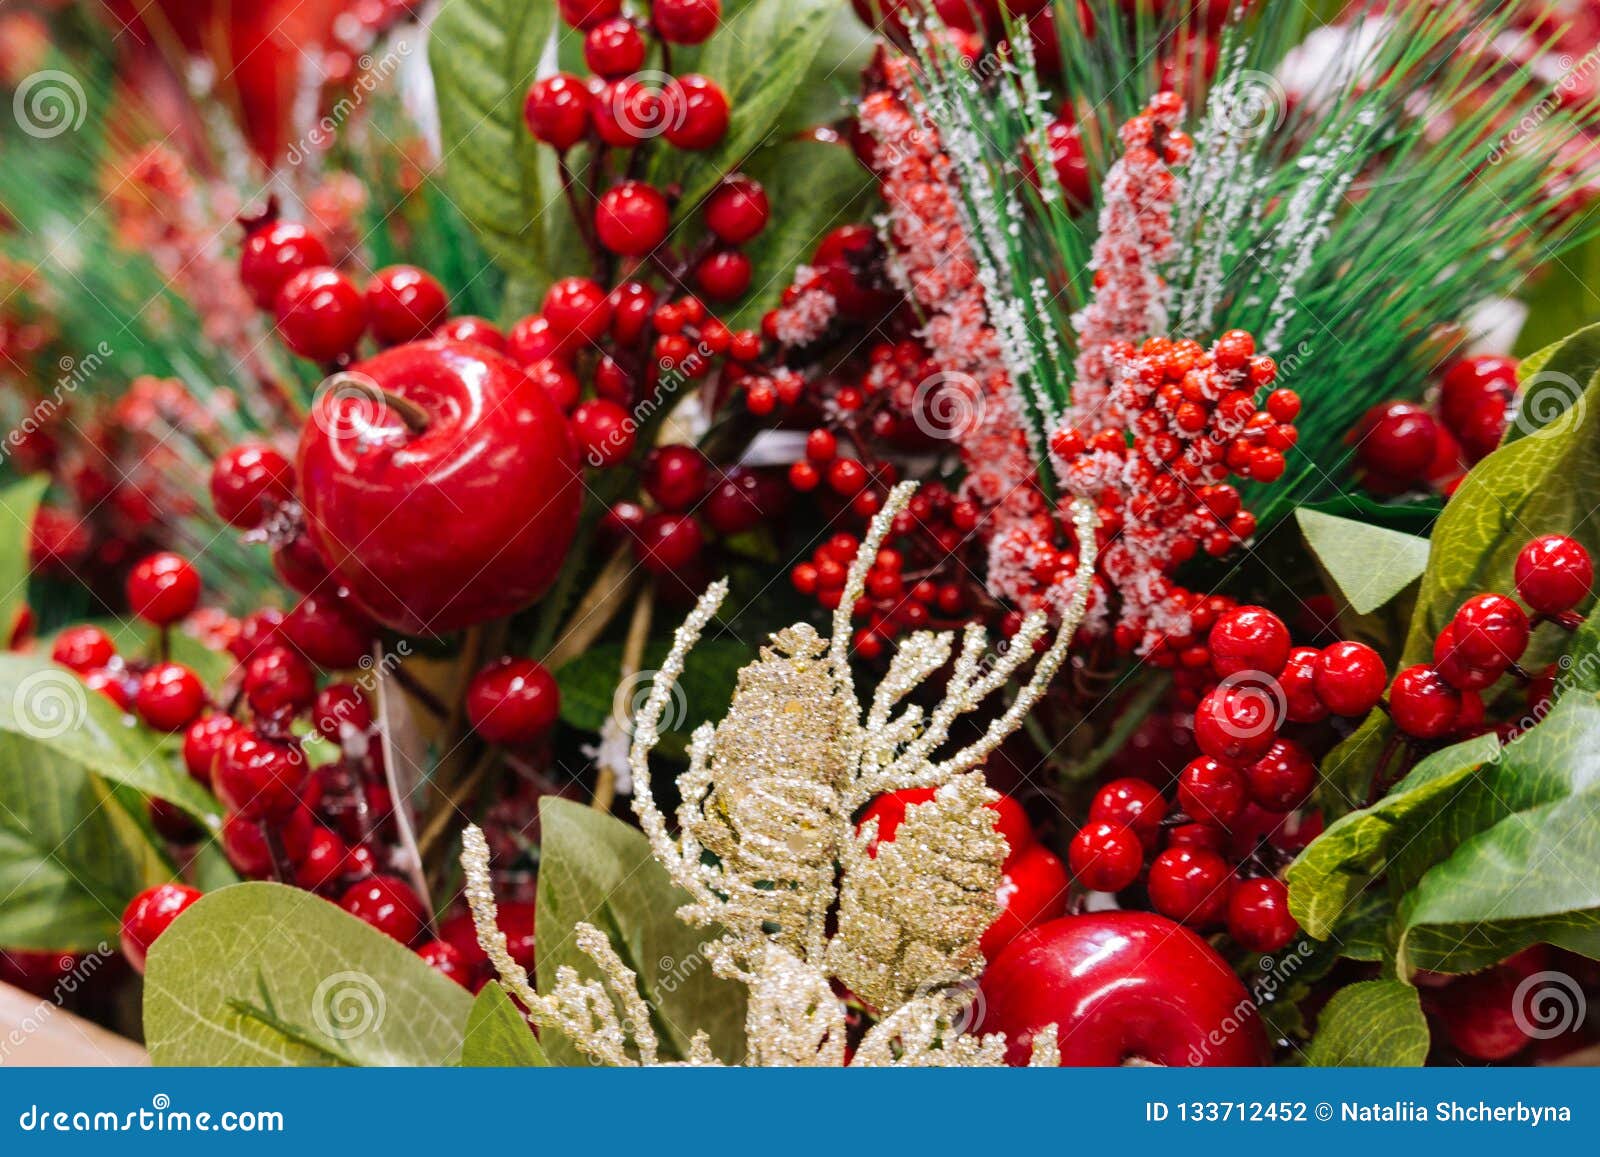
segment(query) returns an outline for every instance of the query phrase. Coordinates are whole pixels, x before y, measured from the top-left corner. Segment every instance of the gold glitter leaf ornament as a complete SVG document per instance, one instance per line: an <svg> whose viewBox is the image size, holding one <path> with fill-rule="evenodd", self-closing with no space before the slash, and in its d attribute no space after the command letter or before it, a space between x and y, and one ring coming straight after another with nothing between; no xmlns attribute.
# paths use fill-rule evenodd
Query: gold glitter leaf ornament
<svg viewBox="0 0 1600 1157"><path fill-rule="evenodd" d="M952 726L1001 690L1034 654L1049 625L1041 612L1029 616L1003 649L992 651L983 626L972 623L960 634L917 632L903 641L863 714L849 665L850 615L876 552L917 485L903 482L875 516L847 577L827 641L803 622L778 632L740 676L729 710L719 724L698 727L689 744L689 768L680 775L676 837L652 797L648 759L685 659L726 596L726 582L711 585L681 627L635 723L630 755L635 811L654 856L689 897L678 918L713 935L702 948L714 972L748 987L745 1057L714 1058L703 1034L696 1038L689 1064L838 1065L845 1063L845 1005L834 993L841 984L877 1016L850 1060L854 1066L1003 1064L1004 1040L967 1034L975 978L984 965L978 942L999 911L995 896L1007 848L989 804L997 798L975 769L1017 728L1053 678L1084 612L1095 561L1094 511L1082 501L1071 507L1077 541L1086 544L1074 574L1056 587L1057 633L1025 682L974 743L943 755ZM580 946L600 971L603 983L562 968L550 993L538 994L509 953L495 920L486 843L477 828L466 829L462 858L477 935L505 987L522 1002L534 1024L557 1029L600 1064L657 1064L657 1041L636 978L592 925L576 925ZM909 807L892 841L877 844L875 821L856 832L851 818L880 793L934 787L932 800ZM949 664L944 698L927 712L907 699L927 678ZM1036 1033L1032 1063L1055 1063L1055 1030ZM826 917L836 910L837 926L830 937Z"/></svg>

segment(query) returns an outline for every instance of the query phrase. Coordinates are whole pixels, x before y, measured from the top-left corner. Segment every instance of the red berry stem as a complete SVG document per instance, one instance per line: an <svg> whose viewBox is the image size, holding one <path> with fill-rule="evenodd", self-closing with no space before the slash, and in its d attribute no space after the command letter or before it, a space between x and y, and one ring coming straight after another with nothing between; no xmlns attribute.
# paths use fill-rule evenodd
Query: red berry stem
<svg viewBox="0 0 1600 1157"><path fill-rule="evenodd" d="M593 278L603 284L609 283L608 256L594 231L594 207L592 203L586 207L583 202L583 192L568 163L566 153L559 152L556 159L563 192L585 245L589 251Z"/></svg>

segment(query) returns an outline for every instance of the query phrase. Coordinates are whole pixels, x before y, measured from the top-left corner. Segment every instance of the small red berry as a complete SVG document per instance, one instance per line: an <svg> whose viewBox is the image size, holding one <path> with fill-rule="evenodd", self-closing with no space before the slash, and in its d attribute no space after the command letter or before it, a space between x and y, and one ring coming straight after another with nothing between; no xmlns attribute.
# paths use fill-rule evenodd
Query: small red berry
<svg viewBox="0 0 1600 1157"><path fill-rule="evenodd" d="M370 707L360 689L352 684L336 683L327 686L317 693L312 710L313 723L319 733L332 742L341 742L346 735L364 735L370 731L373 721Z"/></svg>
<svg viewBox="0 0 1600 1157"><path fill-rule="evenodd" d="M585 462L592 467L601 468L612 466L624 460L632 452L636 438L634 423L626 410L612 402L601 399L594 399L580 404L573 413L571 421L572 432Z"/></svg>
<svg viewBox="0 0 1600 1157"><path fill-rule="evenodd" d="M1109 782L1097 792L1090 805L1088 815L1089 820L1105 821L1130 828L1136 833L1147 848L1153 848L1159 836L1162 823L1167 811L1167 801L1153 785L1142 779L1128 777Z"/></svg>
<svg viewBox="0 0 1600 1157"><path fill-rule="evenodd" d="M126 581L126 595L129 606L140 618L159 626L167 626L187 616L197 605L201 590L200 578L194 567L183 557L171 552L162 552L144 558L134 566Z"/></svg>
<svg viewBox="0 0 1600 1157"><path fill-rule="evenodd" d="M1195 820L1226 827L1240 814L1246 801L1246 783L1238 766L1203 755L1188 763L1179 775L1177 791L1179 803L1187 814Z"/></svg>
<svg viewBox="0 0 1600 1157"><path fill-rule="evenodd" d="M132 711L136 685L131 686L126 672L122 669L96 668L81 673L84 684L89 688L103 694L124 712Z"/></svg>
<svg viewBox="0 0 1600 1157"><path fill-rule="evenodd" d="M361 293L349 279L329 266L318 266L303 270L284 284L275 301L275 313L278 331L284 342L294 353L316 362L329 363L353 352L367 325L366 308Z"/></svg>
<svg viewBox="0 0 1600 1157"><path fill-rule="evenodd" d="M1514 575L1517 592L1535 611L1546 614L1558 614L1572 609L1588 596L1593 583L1594 569L1589 552L1576 540L1564 535L1551 534L1532 539L1519 553L1515 562Z"/></svg>
<svg viewBox="0 0 1600 1157"><path fill-rule="evenodd" d="M425 915L420 901L408 883L396 876L378 875L354 884L340 896L339 907L403 944L414 940L425 924Z"/></svg>
<svg viewBox="0 0 1600 1157"><path fill-rule="evenodd" d="M572 414L580 400L582 389L578 376L563 362L547 358L531 364L524 368L530 380L537 384L562 413Z"/></svg>
<svg viewBox="0 0 1600 1157"><path fill-rule="evenodd" d="M294 810L298 803L297 793L305 778L305 759L297 744L280 742L263 736L254 730L242 727L227 736L218 755L213 774L213 783L216 793L225 806L245 819L282 816Z"/></svg>
<svg viewBox="0 0 1600 1157"><path fill-rule="evenodd" d="M736 250L725 250L707 255L695 268L696 285L706 298L718 302L731 302L741 297L748 291L752 274L751 260L744 254Z"/></svg>
<svg viewBox="0 0 1600 1157"><path fill-rule="evenodd" d="M413 341L428 335L448 314L449 298L439 281L421 268L409 265L396 265L379 270L367 285L365 296L368 321L374 337L382 344L390 345Z"/></svg>
<svg viewBox="0 0 1600 1157"><path fill-rule="evenodd" d="M599 339L609 329L612 318L612 308L605 290L593 280L581 277L566 277L555 282L545 294L540 313L547 319L553 332L562 338L571 335L591 343Z"/></svg>
<svg viewBox="0 0 1600 1157"><path fill-rule="evenodd" d="M210 713L195 720L186 728L182 751L185 766L192 778L210 790L215 763L228 737L240 728L240 724L231 716L223 713Z"/></svg>
<svg viewBox="0 0 1600 1157"><path fill-rule="evenodd" d="M1433 665L1450 685L1460 691L1480 691L1494 684L1504 673L1503 669L1476 668L1466 663L1456 648L1456 636L1453 624L1446 624L1436 638L1433 649Z"/></svg>
<svg viewBox="0 0 1600 1157"><path fill-rule="evenodd" d="M1488 593L1469 598L1459 609L1451 623L1454 633L1456 654L1470 666L1491 670L1502 670L1521 658L1529 639L1530 627L1526 614L1517 603L1503 595Z"/></svg>
<svg viewBox="0 0 1600 1157"><path fill-rule="evenodd" d="M524 121L535 138L559 151L565 151L580 141L587 132L590 116L591 94L580 78L567 73L559 73L537 81L528 89L523 108Z"/></svg>
<svg viewBox="0 0 1600 1157"><path fill-rule="evenodd" d="M1462 696L1432 667L1420 664L1405 669L1397 674L1390 689L1389 707L1396 726L1407 735L1422 739L1439 739L1454 732L1462 706Z"/></svg>
<svg viewBox="0 0 1600 1157"><path fill-rule="evenodd" d="M1194 723L1195 741L1203 753L1227 762L1247 762L1259 758L1272 744L1281 721L1278 716L1279 704L1268 689L1251 687L1218 688L1208 693L1196 708Z"/></svg>
<svg viewBox="0 0 1600 1157"><path fill-rule="evenodd" d="M661 513L646 518L634 543L634 553L639 562L655 574L669 574L687 566L699 557L704 543L703 533L695 520L688 515Z"/></svg>
<svg viewBox="0 0 1600 1157"><path fill-rule="evenodd" d="M709 479L709 469L704 455L693 446L679 444L658 447L647 456L641 478L643 489L662 509L672 512L686 511L697 504L705 494Z"/></svg>
<svg viewBox="0 0 1600 1157"><path fill-rule="evenodd" d="M694 45L704 42L716 29L721 17L721 0L653 0L651 7L652 22L658 34L669 43Z"/></svg>
<svg viewBox="0 0 1600 1157"><path fill-rule="evenodd" d="M1362 643L1351 641L1341 641L1324 648L1315 661L1314 686L1318 699L1334 714L1352 717L1363 716L1373 709L1381 698L1388 679L1387 668L1376 651Z"/></svg>
<svg viewBox="0 0 1600 1157"><path fill-rule="evenodd" d="M1244 948L1257 953L1275 953L1291 942L1300 929L1289 910L1288 889L1282 882L1272 878L1257 878L1240 882L1234 886L1227 905L1227 924L1229 935Z"/></svg>
<svg viewBox="0 0 1600 1157"><path fill-rule="evenodd" d="M252 529L258 526L272 507L292 500L295 476L292 464L274 448L258 442L245 442L226 450L214 462L210 477L210 491L214 509L225 522L242 529Z"/></svg>
<svg viewBox="0 0 1600 1157"><path fill-rule="evenodd" d="M297 862L294 881L298 887L311 891L319 891L330 886L346 874L349 849L339 836L319 825L313 828L304 856Z"/></svg>
<svg viewBox="0 0 1600 1157"><path fill-rule="evenodd" d="M1007 945L1026 931L1063 914L1068 896L1070 880L1066 869L1052 852L1041 845L1033 844L1010 856L1003 867L1000 886L995 894L1002 910L980 939L980 950L987 960L994 960Z"/></svg>
<svg viewBox="0 0 1600 1157"><path fill-rule="evenodd" d="M308 595L280 621L278 634L312 662L325 670L343 670L357 667L370 654L374 639L373 628L350 609L346 602L326 594Z"/></svg>
<svg viewBox="0 0 1600 1157"><path fill-rule="evenodd" d="M1317 766L1304 749L1291 740L1279 738L1264 755L1244 769L1244 778L1251 799L1259 806L1273 813L1285 813L1295 810L1307 801L1317 782Z"/></svg>
<svg viewBox="0 0 1600 1157"><path fill-rule="evenodd" d="M758 527L767 515L767 501L770 485L749 469L735 466L712 490L705 505L705 516L711 527L721 535L740 534Z"/></svg>
<svg viewBox="0 0 1600 1157"><path fill-rule="evenodd" d="M505 353L507 349L506 335L495 325L486 319L472 315L461 315L442 322L433 332L433 337L440 340L475 343L498 353Z"/></svg>
<svg viewBox="0 0 1600 1157"><path fill-rule="evenodd" d="M52 660L80 673L93 669L106 667L117 654L112 639L101 628L89 625L65 628L57 637L52 648Z"/></svg>
<svg viewBox="0 0 1600 1157"><path fill-rule="evenodd" d="M538 313L521 318L513 324L507 338L507 354L513 361L525 366L547 359L565 362L570 359L573 353L570 340L556 333L546 318Z"/></svg>
<svg viewBox="0 0 1600 1157"><path fill-rule="evenodd" d="M147 670L141 678L135 700L136 710L145 723L156 730L177 731L187 728L205 706L206 694L198 677L187 667L174 663L160 663Z"/></svg>
<svg viewBox="0 0 1600 1157"><path fill-rule="evenodd" d="M591 28L600 22L617 17L621 10L623 0L558 0L558 10L562 20L570 26L581 30Z"/></svg>
<svg viewBox="0 0 1600 1157"><path fill-rule="evenodd" d="M1089 821L1074 837L1068 849L1068 861L1073 876L1082 886L1091 891L1118 892L1136 881L1143 864L1144 849L1138 836L1128 827L1103 821Z"/></svg>
<svg viewBox="0 0 1600 1157"><path fill-rule="evenodd" d="M329 254L323 242L300 223L278 220L250 232L243 244L240 261L240 280L255 305L263 310L272 308L278 293L285 283L304 269L329 264Z"/></svg>
<svg viewBox="0 0 1600 1157"><path fill-rule="evenodd" d="M668 143L686 150L703 150L711 147L720 141L725 134L729 123L729 108L727 98L720 87L708 77L691 73L674 78L662 91L661 98L669 117L663 133Z"/></svg>
<svg viewBox="0 0 1600 1157"><path fill-rule="evenodd" d="M591 71L602 77L613 78L637 72L643 66L646 56L646 45L637 28L626 18L614 17L600 21L590 27L584 38L583 50L585 62Z"/></svg>
<svg viewBox="0 0 1600 1157"><path fill-rule="evenodd" d="M527 744L541 739L554 727L559 717L560 695L555 679L543 665L533 660L506 657L485 667L474 676L466 695L466 714L470 725L488 742L500 744Z"/></svg>
<svg viewBox="0 0 1600 1157"><path fill-rule="evenodd" d="M1317 665L1321 652L1313 647L1298 647L1291 650L1283 673L1279 678L1279 684L1285 695L1287 721L1295 723L1315 723L1327 717L1330 710L1316 693L1315 682ZM1383 684L1378 690L1381 697Z"/></svg>
<svg viewBox="0 0 1600 1157"><path fill-rule="evenodd" d="M1217 854L1197 846L1169 847L1159 854L1150 867L1147 885L1151 904L1158 913L1192 926L1201 926L1211 923L1221 916L1228 899L1230 873L1227 863Z"/></svg>
<svg viewBox="0 0 1600 1157"><path fill-rule="evenodd" d="M770 205L764 190L759 183L741 174L734 174L725 179L707 198L704 213L707 226L716 237L729 244L741 244L755 237L766 227L770 217Z"/></svg>
<svg viewBox="0 0 1600 1157"><path fill-rule="evenodd" d="M670 213L665 197L650 185L639 181L626 181L602 193L595 211L595 224L600 243L609 251L623 256L642 257L661 244L667 235Z"/></svg>
<svg viewBox="0 0 1600 1157"><path fill-rule="evenodd" d="M1424 409L1412 403L1393 402L1380 404L1368 412L1357 431L1357 459L1367 471L1401 484L1408 484L1422 479L1435 459L1439 432L1437 421Z"/></svg>
<svg viewBox="0 0 1600 1157"><path fill-rule="evenodd" d="M470 990L472 986L471 970L462 954L452 945L442 941L437 940L427 942L416 950L418 957L445 977Z"/></svg>
<svg viewBox="0 0 1600 1157"><path fill-rule="evenodd" d="M286 647L277 647L258 652L248 663L242 685L242 689L252 711L258 719L284 718L296 715L310 707L316 693L316 679L309 663L298 652Z"/></svg>
<svg viewBox="0 0 1600 1157"><path fill-rule="evenodd" d="M1210 632L1208 643L1213 667L1218 675L1225 677L1247 671L1256 671L1274 677L1282 672L1289 656L1291 641L1287 627L1276 614L1260 606L1243 606L1230 611L1218 619Z"/></svg>
<svg viewBox="0 0 1600 1157"><path fill-rule="evenodd" d="M202 897L200 890L177 883L166 883L141 891L129 903L122 914L120 936L120 944L123 954L136 972L144 974L148 950L176 919L183 912Z"/></svg>

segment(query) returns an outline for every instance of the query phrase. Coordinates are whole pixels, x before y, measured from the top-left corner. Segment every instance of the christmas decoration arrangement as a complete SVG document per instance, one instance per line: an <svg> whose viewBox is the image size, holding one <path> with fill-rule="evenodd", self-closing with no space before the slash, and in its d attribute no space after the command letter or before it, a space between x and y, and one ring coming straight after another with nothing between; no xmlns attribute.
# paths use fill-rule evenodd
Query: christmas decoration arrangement
<svg viewBox="0 0 1600 1157"><path fill-rule="evenodd" d="M1600 4L1581 2L1030 0L552 0L82 2L0 12L0 152L0 625L0 981L102 1022L168 1065L1213 1066L1593 1063L1600 1053L1600 798L1600 624L1593 595L1600 506Z"/></svg>

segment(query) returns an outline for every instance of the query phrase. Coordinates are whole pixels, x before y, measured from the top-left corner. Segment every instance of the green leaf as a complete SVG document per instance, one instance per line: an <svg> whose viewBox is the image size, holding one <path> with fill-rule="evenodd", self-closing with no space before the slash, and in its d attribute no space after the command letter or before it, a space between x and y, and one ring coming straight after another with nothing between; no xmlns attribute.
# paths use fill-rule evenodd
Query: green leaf
<svg viewBox="0 0 1600 1157"><path fill-rule="evenodd" d="M23 478L0 490L0 630L7 640L15 626L18 614L27 604L28 581L30 570L32 528L35 516L50 480L46 473Z"/></svg>
<svg viewBox="0 0 1600 1157"><path fill-rule="evenodd" d="M0 898L0 944L24 949L85 951L116 943L122 910L139 890L171 879L171 869L135 819L113 798L106 784L77 761L18 735L0 733Z"/></svg>
<svg viewBox="0 0 1600 1157"><path fill-rule="evenodd" d="M647 838L636 829L612 817L571 801L546 796L541 802L542 842L536 920L538 929L537 966L540 991L550 991L560 966L570 966L586 977L598 972L572 937L576 923L588 922L606 934L623 962L637 974L639 989L650 1008L663 1059L686 1059L694 1032L706 1030L713 1052L723 1061L737 1063L744 1057L744 992L738 985L716 978L699 946L717 934L714 929L694 929L677 918L676 910L689 899L651 856ZM583 1058L560 1033L546 1031L541 1042L556 1064L580 1064Z"/></svg>
<svg viewBox="0 0 1600 1157"><path fill-rule="evenodd" d="M703 198L726 173L736 169L770 137L824 45L827 32L841 6L841 0L755 0L724 21L699 54L696 68L719 84L730 104L729 128L721 141L710 150L694 153L668 149L655 149L650 172L652 182L659 187L680 185L679 217L695 212Z"/></svg>
<svg viewBox="0 0 1600 1157"><path fill-rule="evenodd" d="M640 675L627 686L619 687L622 647L616 643L592 648L560 667L555 674L561 694L560 714L566 723L581 730L599 731L614 709L632 710L649 691L651 677L665 660L669 643L664 639L647 646ZM708 639L698 644L688 657L683 673L674 689L662 730L685 734L704 721L719 718L731 700L739 669L753 658L749 648L733 639Z"/></svg>
<svg viewBox="0 0 1600 1157"><path fill-rule="evenodd" d="M143 997L145 1041L154 1062L161 1065L302 1065L427 1066L453 1063L474 1001L465 989L441 975L403 945L311 893L272 883L246 883L208 894L186 911L150 949Z"/></svg>
<svg viewBox="0 0 1600 1157"><path fill-rule="evenodd" d="M459 1063L460 1067L543 1067L550 1064L525 1018L498 983L492 981L484 986L473 1003L467 1021Z"/></svg>
<svg viewBox="0 0 1600 1157"><path fill-rule="evenodd" d="M0 731L21 737L35 747L52 751L108 780L166 800L213 827L219 822L220 806L182 769L172 738L132 724L105 696L89 690L75 674L42 657L5 654L0 655Z"/></svg>
<svg viewBox="0 0 1600 1157"><path fill-rule="evenodd" d="M429 60L435 84L443 149L443 185L497 264L520 284L523 296L535 298L571 258L565 247L573 225L554 172L554 156L528 134L520 113L526 91L536 77L540 58L557 24L554 0L447 0L429 28Z"/></svg>
<svg viewBox="0 0 1600 1157"><path fill-rule="evenodd" d="M1386 604L1424 573L1428 561L1429 544L1427 539L1354 520L1325 514L1302 507L1295 514L1308 546L1356 614L1366 615Z"/></svg>
<svg viewBox="0 0 1600 1157"><path fill-rule="evenodd" d="M1600 325L1589 325L1535 352L1520 362L1517 371L1519 393L1514 419L1508 425L1503 441L1509 443L1538 432L1567 410L1593 381L1600 370Z"/></svg>
<svg viewBox="0 0 1600 1157"><path fill-rule="evenodd" d="M1393 849L1417 837L1419 829L1437 816L1453 789L1486 762L1497 757L1501 748L1493 735L1484 735L1436 752L1417 765L1408 776L1374 806L1340 818L1305 849L1287 872L1291 910L1308 935L1327 940L1357 897L1387 869Z"/></svg>
<svg viewBox="0 0 1600 1157"><path fill-rule="evenodd" d="M1335 994L1320 1014L1317 1032L1308 1051L1309 1064L1320 1067L1415 1067L1424 1064L1429 1046L1429 1030L1416 989L1402 982L1387 979L1350 984Z"/></svg>
<svg viewBox="0 0 1600 1157"><path fill-rule="evenodd" d="M752 262L752 288L735 311L723 320L733 329L755 325L766 311L776 306L796 266L808 259L826 234L836 227L863 218L874 181L846 144L793 139L763 150L744 171L764 186L773 210L769 226L744 249Z"/></svg>

